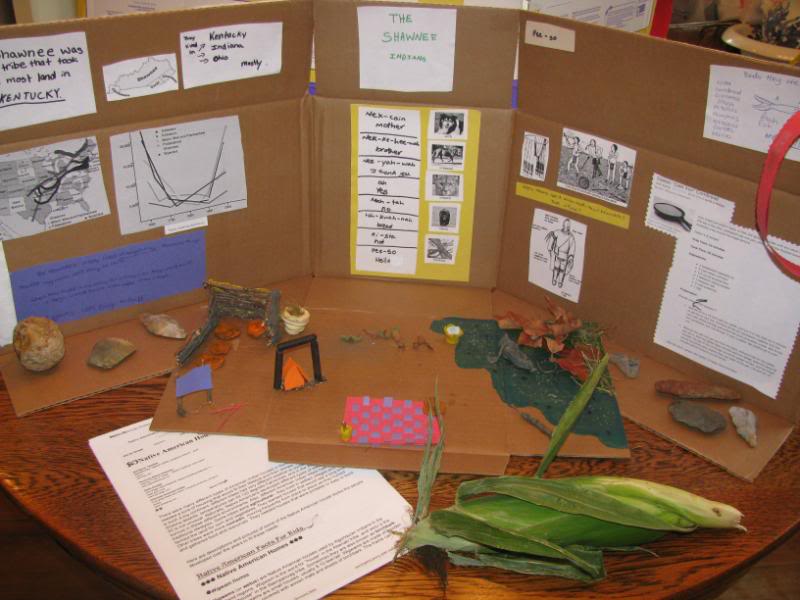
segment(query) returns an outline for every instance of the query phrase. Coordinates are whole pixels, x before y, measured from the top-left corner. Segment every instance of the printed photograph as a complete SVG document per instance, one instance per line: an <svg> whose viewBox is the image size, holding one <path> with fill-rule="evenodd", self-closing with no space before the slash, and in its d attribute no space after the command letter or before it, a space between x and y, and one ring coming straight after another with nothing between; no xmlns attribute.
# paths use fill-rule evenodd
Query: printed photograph
<svg viewBox="0 0 800 600"><path fill-rule="evenodd" d="M430 204L430 210L429 229L433 231L458 232L459 226L459 215L460 205L448 205Z"/></svg>
<svg viewBox="0 0 800 600"><path fill-rule="evenodd" d="M631 188L635 169L636 151L630 148L603 138L570 129L564 128L563 133L558 175L558 186L596 198L623 207L629 206Z"/></svg>
<svg viewBox="0 0 800 600"><path fill-rule="evenodd" d="M468 124L467 111L459 109L440 110L433 111L430 120L428 138L448 138L467 139Z"/></svg>
<svg viewBox="0 0 800 600"><path fill-rule="evenodd" d="M529 282L570 301L578 302L581 287L587 229L586 225L567 217L541 209L535 209L533 218L530 241L529 270Z"/></svg>
<svg viewBox="0 0 800 600"><path fill-rule="evenodd" d="M434 235L426 235L425 242L425 263L448 264L455 264L458 242L458 236Z"/></svg>
<svg viewBox="0 0 800 600"><path fill-rule="evenodd" d="M429 160L430 164L438 168L445 169L455 169L462 170L464 165L465 147L465 143L446 143L439 141L429 142Z"/></svg>
<svg viewBox="0 0 800 600"><path fill-rule="evenodd" d="M530 179L540 181L544 181L547 168L549 153L549 137L528 132L525 132L522 150L520 176Z"/></svg>
<svg viewBox="0 0 800 600"><path fill-rule="evenodd" d="M463 201L463 175L459 173L452 173L434 172L429 170L426 175L427 179L427 197L432 200L453 201Z"/></svg>

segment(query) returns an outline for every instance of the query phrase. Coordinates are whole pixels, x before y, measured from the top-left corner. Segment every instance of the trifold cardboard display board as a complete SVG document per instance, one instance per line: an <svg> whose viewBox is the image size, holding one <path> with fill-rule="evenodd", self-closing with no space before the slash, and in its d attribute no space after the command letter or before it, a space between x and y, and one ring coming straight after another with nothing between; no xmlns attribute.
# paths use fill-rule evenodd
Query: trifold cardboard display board
<svg viewBox="0 0 800 600"><path fill-rule="evenodd" d="M463 367L463 348L443 341L441 319L472 323L508 312L542 317L546 298L604 329L606 349L640 358L640 377L628 380L615 366L610 369L621 414L751 481L785 440L800 416L796 310L785 309L799 284L780 274L753 239L753 203L765 142L796 100L797 77L781 66L530 13L498 9L298 0L8 28L0 42L3 60L14 72L0 106L4 248L19 318L33 314L56 317L67 336L67 359L48 373L30 374L5 355L2 370L18 415L174 369L177 342L144 334L136 317L143 312L171 312L190 330L205 318L204 278L281 290L284 302L306 306L319 344L324 382L292 393L273 390L275 349L242 334L222 368L213 372L213 403L203 393L184 397L185 416L178 415L174 381L195 363L173 372L152 425L154 429L267 436L272 460L416 470L420 448L359 445L339 438L347 398L425 401L439 389L447 431L444 471L501 474L511 454L541 454L548 439L497 395L497 370ZM731 425L710 436L675 422L653 384L659 379L689 379L734 387L758 417L758 446L750 448ZM796 244L800 166L787 159L773 195L771 233ZM571 435L561 455L626 458L626 442L608 442L619 416L588 434ZM94 340L117 336L134 340L138 351L115 370L99 373L83 363ZM314 31L317 94L305 94ZM519 49L519 108L510 108L517 45ZM290 353L309 377L313 372L310 354L302 347ZM545 402L523 412L542 421L555 421ZM52 103L21 112L19 102L45 102L49 78ZM776 331L769 315L785 315L789 333ZM375 334L394 329L406 348ZM743 375L731 367L758 365ZM708 403L726 416L728 405Z"/></svg>

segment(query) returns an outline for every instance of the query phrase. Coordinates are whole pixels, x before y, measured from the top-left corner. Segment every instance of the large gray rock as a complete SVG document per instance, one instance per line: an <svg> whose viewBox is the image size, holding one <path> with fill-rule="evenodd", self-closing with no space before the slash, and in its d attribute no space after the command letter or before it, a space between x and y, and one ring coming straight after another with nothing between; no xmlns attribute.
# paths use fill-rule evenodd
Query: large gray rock
<svg viewBox="0 0 800 600"><path fill-rule="evenodd" d="M669 407L669 412L675 420L690 427L708 434L716 433L724 430L727 424L724 415L714 410L695 402L679 400L672 403Z"/></svg>

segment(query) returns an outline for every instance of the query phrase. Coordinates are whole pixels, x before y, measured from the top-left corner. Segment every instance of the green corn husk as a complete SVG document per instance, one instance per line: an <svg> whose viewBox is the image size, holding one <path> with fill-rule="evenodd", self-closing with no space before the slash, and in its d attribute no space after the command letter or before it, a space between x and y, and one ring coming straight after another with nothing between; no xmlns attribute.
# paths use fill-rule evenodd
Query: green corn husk
<svg viewBox="0 0 800 600"><path fill-rule="evenodd" d="M603 572L602 553L598 549L572 548L564 547L544 539L528 535L522 535L495 527L483 520L475 518L456 509L445 509L431 513L430 518L432 527L439 533L443 535L460 537L496 549L534 556L568 561L591 576L598 577Z"/></svg>
<svg viewBox="0 0 800 600"><path fill-rule="evenodd" d="M587 583L591 583L603 578L605 574L604 567L598 577L591 576L567 562L551 561L525 556L496 552L471 555L465 555L454 552L448 551L447 556L454 565L459 566L492 567L528 575L553 576L581 581Z"/></svg>

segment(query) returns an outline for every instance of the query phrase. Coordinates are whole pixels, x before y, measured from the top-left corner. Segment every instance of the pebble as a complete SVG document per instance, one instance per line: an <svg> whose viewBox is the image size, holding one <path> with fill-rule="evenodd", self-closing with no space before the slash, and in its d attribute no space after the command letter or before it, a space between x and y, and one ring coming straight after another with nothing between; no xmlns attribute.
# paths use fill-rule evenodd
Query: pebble
<svg viewBox="0 0 800 600"><path fill-rule="evenodd" d="M730 415L738 434L752 447L757 447L757 418L755 414L748 409L736 406L731 406L729 410Z"/></svg>

